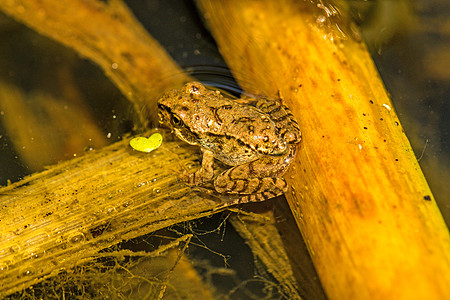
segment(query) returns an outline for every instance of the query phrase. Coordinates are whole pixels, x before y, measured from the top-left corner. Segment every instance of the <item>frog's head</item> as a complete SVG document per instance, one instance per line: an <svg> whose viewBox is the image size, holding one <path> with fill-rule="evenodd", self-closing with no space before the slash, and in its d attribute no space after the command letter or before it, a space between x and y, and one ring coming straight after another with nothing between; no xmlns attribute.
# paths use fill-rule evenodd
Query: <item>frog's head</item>
<svg viewBox="0 0 450 300"><path fill-rule="evenodd" d="M202 96L208 91L200 82L190 82L181 89L171 91L163 95L161 99L158 101L159 117L159 122L162 126L170 128L180 139L190 144L197 144L197 138L195 134L195 122L193 119L193 113L196 103L203 101Z"/></svg>
<svg viewBox="0 0 450 300"><path fill-rule="evenodd" d="M170 128L175 134L177 136L182 140L188 143L193 145L197 144L197 140L195 136L183 121L183 119L177 114L172 111L170 107L160 103L158 104L159 112L159 121L162 126Z"/></svg>

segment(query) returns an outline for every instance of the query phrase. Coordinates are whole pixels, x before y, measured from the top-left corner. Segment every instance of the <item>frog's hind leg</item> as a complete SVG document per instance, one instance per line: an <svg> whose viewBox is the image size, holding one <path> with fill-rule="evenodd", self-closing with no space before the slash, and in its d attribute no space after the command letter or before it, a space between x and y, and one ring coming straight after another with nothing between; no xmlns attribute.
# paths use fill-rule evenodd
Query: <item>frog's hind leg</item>
<svg viewBox="0 0 450 300"><path fill-rule="evenodd" d="M257 202L269 199L282 194L287 191L287 182L281 177L285 172L288 165L283 162L292 159L295 150L291 150L287 155L279 157L264 156L257 160L241 165L233 167L218 175L214 182L214 188L219 193L239 196L240 197L224 205L228 206L242 203L253 202Z"/></svg>
<svg viewBox="0 0 450 300"><path fill-rule="evenodd" d="M266 192L262 193L256 194L242 196L238 198L232 198L231 200L224 203L214 208L214 210L219 210L232 206L241 204L250 203L260 202L271 199L277 196L279 196L284 193L282 193L275 195L274 193L270 192Z"/></svg>
<svg viewBox="0 0 450 300"><path fill-rule="evenodd" d="M283 178L273 177L255 177L251 178L247 175L241 176L236 176L235 173L238 173L236 169L232 168L221 174L215 179L214 184L215 190L219 193L237 194L243 196L253 196L257 194L261 194L260 198L263 197L263 200L277 196L287 191L287 183ZM247 202L255 202L250 200Z"/></svg>

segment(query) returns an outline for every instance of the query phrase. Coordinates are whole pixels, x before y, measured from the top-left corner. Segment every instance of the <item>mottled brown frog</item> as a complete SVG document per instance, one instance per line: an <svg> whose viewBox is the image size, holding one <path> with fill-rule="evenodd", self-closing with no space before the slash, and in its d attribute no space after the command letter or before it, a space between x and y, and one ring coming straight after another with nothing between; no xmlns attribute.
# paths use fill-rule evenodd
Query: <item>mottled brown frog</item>
<svg viewBox="0 0 450 300"><path fill-rule="evenodd" d="M198 82L190 82L181 89L166 93L158 102L160 122L171 128L180 139L190 144L200 146L203 152L202 167L197 171L184 176L187 183L193 185L200 185L213 179L213 160L215 158L232 167L214 178L214 188L219 193L240 195L239 200L231 204L265 200L281 194L287 190L287 185L282 176L294 158L296 146L301 140L301 134L297 123L287 107L282 104L280 100L269 99L264 97L233 99L224 97L219 91L209 90Z"/></svg>

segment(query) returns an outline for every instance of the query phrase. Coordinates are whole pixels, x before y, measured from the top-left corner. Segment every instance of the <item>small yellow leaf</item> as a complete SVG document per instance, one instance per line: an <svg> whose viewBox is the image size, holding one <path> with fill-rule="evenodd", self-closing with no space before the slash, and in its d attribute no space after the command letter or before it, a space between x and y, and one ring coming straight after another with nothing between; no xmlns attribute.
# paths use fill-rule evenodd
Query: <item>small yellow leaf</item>
<svg viewBox="0 0 450 300"><path fill-rule="evenodd" d="M158 133L153 133L149 138L143 137L137 137L130 140L130 146L135 150L143 152L150 152L156 149L161 145L162 141L162 135Z"/></svg>

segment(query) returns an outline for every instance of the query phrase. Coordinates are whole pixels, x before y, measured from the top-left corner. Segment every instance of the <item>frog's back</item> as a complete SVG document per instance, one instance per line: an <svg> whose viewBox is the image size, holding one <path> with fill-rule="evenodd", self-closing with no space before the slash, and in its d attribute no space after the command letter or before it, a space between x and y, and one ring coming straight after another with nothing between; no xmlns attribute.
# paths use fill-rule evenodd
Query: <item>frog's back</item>
<svg viewBox="0 0 450 300"><path fill-rule="evenodd" d="M286 153L287 149L286 142L280 133L280 129L270 116L255 106L239 103L231 99L225 98L219 92L206 89L200 82L190 82L182 89L172 91L164 95L159 101L159 105L164 121L169 124L180 138L191 144L197 144L213 152L214 156L228 164L251 160L263 155L280 155Z"/></svg>
<svg viewBox="0 0 450 300"><path fill-rule="evenodd" d="M285 153L286 149L286 142L279 136L278 131L272 119L266 114L255 107L237 103L232 100L224 100L223 104L215 108L215 113L216 117L222 124L221 129L221 133L237 140L251 148L252 150L265 155L275 155Z"/></svg>

